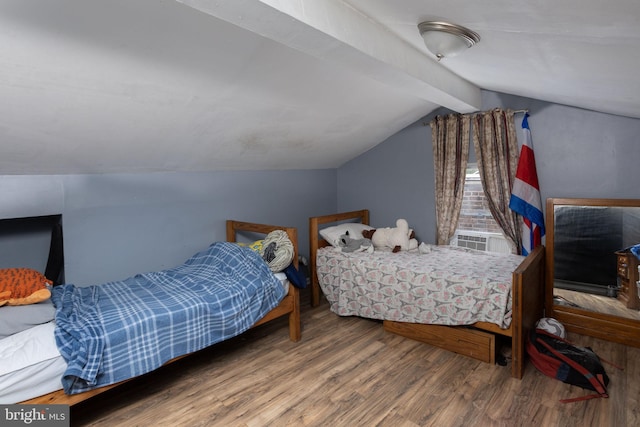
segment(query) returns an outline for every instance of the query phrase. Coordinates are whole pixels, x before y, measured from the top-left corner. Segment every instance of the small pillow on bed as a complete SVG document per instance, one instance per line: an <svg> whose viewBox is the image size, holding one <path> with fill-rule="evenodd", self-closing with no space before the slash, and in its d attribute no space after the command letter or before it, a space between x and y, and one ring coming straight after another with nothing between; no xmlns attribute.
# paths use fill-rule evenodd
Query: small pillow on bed
<svg viewBox="0 0 640 427"><path fill-rule="evenodd" d="M283 271L292 262L294 254L294 247L287 234L284 230L275 230L266 235L264 240L258 240L251 243L237 243L238 245L252 249L262 257L269 266L271 271L275 273Z"/></svg>
<svg viewBox="0 0 640 427"><path fill-rule="evenodd" d="M257 240L257 241L249 243L238 243L238 245L242 246L247 247L258 253L262 255L263 249L264 240Z"/></svg>
<svg viewBox="0 0 640 427"><path fill-rule="evenodd" d="M40 303L28 305L16 306L5 306L0 309L0 340L38 325L52 321L55 316L55 308L50 298Z"/></svg>
<svg viewBox="0 0 640 427"><path fill-rule="evenodd" d="M331 245L335 247L340 247L340 237L348 232L350 237L357 240L363 238L362 231L375 229L373 227L360 223L345 223L325 228L319 231L319 234Z"/></svg>
<svg viewBox="0 0 640 427"><path fill-rule="evenodd" d="M263 243L262 257L268 264L272 272L281 272L292 262L294 255L294 248L293 244L284 230L274 230L267 235Z"/></svg>
<svg viewBox="0 0 640 427"><path fill-rule="evenodd" d="M51 294L49 288L52 284L52 281L48 279L42 274L35 270L27 268L9 268L7 269L0 269L0 306L6 305L24 305L37 303L50 298Z"/></svg>

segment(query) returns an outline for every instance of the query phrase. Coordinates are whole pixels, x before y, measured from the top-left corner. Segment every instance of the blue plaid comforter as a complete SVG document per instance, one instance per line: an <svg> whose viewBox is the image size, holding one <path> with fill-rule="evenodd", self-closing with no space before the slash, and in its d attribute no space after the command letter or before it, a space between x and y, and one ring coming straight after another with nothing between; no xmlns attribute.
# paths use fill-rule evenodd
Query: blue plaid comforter
<svg viewBox="0 0 640 427"><path fill-rule="evenodd" d="M278 304L286 296L283 286L256 252L231 243L219 242L196 254L181 265L164 271L140 274L122 281L87 287L77 287L72 284L53 287L52 298L57 310L55 336L58 347L68 366L62 378L62 385L68 395L115 383L152 371L173 358L196 351L244 332Z"/></svg>

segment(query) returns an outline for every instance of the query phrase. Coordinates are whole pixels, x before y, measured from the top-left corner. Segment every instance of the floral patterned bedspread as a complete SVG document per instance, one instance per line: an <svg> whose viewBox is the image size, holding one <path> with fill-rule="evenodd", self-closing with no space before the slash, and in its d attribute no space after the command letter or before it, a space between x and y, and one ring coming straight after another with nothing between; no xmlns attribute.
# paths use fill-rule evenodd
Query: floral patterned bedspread
<svg viewBox="0 0 640 427"><path fill-rule="evenodd" d="M482 252L449 246L426 245L428 252L410 251L395 253L383 251L351 253L344 253L332 247L320 248L317 254L317 273L320 286L328 300L332 311L341 316L357 316L385 320L446 325L466 325L481 321L493 323L502 328L508 328L511 322L511 301L512 273L523 260L524 256Z"/></svg>

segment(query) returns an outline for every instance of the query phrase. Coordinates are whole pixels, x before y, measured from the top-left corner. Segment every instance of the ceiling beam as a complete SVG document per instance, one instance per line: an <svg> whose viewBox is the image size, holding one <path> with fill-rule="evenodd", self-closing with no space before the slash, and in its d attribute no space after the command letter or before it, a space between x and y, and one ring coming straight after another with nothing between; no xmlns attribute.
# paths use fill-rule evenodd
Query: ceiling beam
<svg viewBox="0 0 640 427"><path fill-rule="evenodd" d="M312 56L337 63L410 95L461 113L475 112L481 109L481 92L479 88L451 72L427 55L390 32L386 27L339 0L176 0L179 2L215 17Z"/></svg>

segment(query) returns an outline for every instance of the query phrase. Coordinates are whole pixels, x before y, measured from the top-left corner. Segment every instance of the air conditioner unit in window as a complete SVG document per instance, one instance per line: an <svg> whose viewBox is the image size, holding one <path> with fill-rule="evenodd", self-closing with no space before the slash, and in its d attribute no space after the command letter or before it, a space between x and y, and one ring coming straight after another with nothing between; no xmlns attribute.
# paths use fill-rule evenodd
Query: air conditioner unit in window
<svg viewBox="0 0 640 427"><path fill-rule="evenodd" d="M452 239L451 245L455 246L468 248L481 251L505 253L511 253L511 248L506 238L500 233L483 232L468 230L458 230Z"/></svg>
<svg viewBox="0 0 640 427"><path fill-rule="evenodd" d="M508 241L504 236L500 234L499 236L489 236L488 247L488 251L492 252L507 253L511 253L511 247Z"/></svg>

